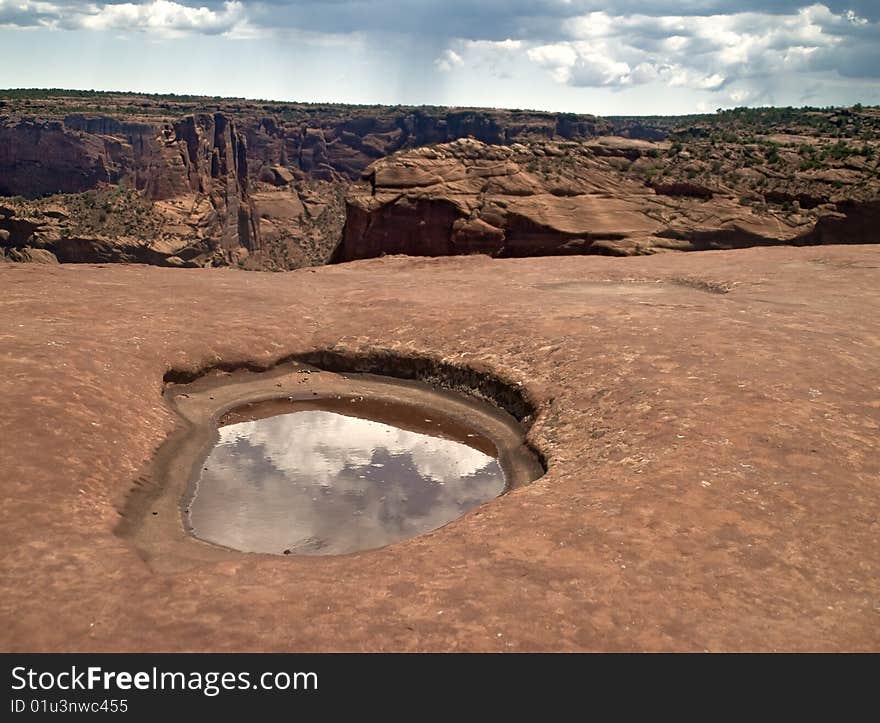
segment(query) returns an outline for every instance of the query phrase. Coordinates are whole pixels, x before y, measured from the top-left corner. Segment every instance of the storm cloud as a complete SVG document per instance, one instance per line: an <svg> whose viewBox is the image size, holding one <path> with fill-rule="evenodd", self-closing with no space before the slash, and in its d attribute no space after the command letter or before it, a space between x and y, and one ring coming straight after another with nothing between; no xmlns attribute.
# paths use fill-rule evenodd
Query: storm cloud
<svg viewBox="0 0 880 723"><path fill-rule="evenodd" d="M813 4L799 0L609 0L489 0L479 3L457 0L439 3L428 0L161 0L97 3L74 0L0 0L0 28L49 32L137 33L160 40L195 34L241 40L292 38L311 45L356 43L387 53L396 46L409 64L433 72L439 84L465 74L483 73L487 78L514 78L534 72L548 84L571 89L600 89L619 91L641 87L688 89L709 106L773 102L781 85L803 87L805 96L819 96L835 82L857 82L858 88L880 89L880 4L873 0L829 0Z"/></svg>

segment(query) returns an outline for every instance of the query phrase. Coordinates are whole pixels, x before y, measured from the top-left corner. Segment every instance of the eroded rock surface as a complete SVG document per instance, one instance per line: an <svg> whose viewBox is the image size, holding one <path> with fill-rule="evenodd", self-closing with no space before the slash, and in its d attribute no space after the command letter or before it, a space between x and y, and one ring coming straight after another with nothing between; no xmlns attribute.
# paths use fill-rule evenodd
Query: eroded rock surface
<svg viewBox="0 0 880 723"><path fill-rule="evenodd" d="M617 258L595 256L521 259L389 257L282 274L127 266L0 264L0 524L4 554L0 579L0 649L6 651L659 650L880 650L880 547L877 543L880 413L880 246L824 246ZM182 382L205 368L269 367L292 353L326 364L326 359L398 360L390 366L431 375L431 360L489 375L530 402L528 440L548 461L546 475L423 537L371 552L323 559L225 554L188 567L162 548L147 556L118 530L132 495L150 496L156 451L181 422L163 399L163 376Z"/></svg>
<svg viewBox="0 0 880 723"><path fill-rule="evenodd" d="M23 247L46 250L62 262L138 262L162 265L225 265L237 253L250 253L261 249L258 223L249 194L246 141L232 120L222 113L192 115L170 124L127 123L115 119L74 115L58 120L21 119L0 124L0 193L25 197L6 201L0 211L0 228L9 231L11 237L2 243L8 258L15 258Z"/></svg>
<svg viewBox="0 0 880 723"><path fill-rule="evenodd" d="M162 102L112 94L91 113L65 111L77 102L49 95L29 102L0 102L8 112L0 117L0 196L21 196L6 201L6 221L0 218L0 228L9 228L11 217L33 226L33 236L0 246L0 255L9 260L26 260L25 247L47 250L63 262L125 261L175 266L237 265L256 269L285 269L326 263L342 236L345 192L371 162L402 148L446 142L470 135L496 145L522 139L562 137L583 140L608 131L611 123L589 116L521 111L394 108L358 108L288 104ZM47 206L62 209L64 216L45 220ZM124 203L107 201L108 194L127 197Z"/></svg>
<svg viewBox="0 0 880 723"><path fill-rule="evenodd" d="M493 147L471 139L398 153L371 165L365 176L370 187L354 189L349 195L345 235L333 259L343 261L398 253L429 256L481 253L504 257L584 254L636 255L668 250L729 249L763 245L837 243L871 243L880 241L880 227L876 223L880 200L831 202L810 210L757 207L739 200L736 190L718 183L709 187L681 181L647 183L623 172L612 160L625 159L631 164L669 147L646 141L609 137L583 143L554 141Z"/></svg>

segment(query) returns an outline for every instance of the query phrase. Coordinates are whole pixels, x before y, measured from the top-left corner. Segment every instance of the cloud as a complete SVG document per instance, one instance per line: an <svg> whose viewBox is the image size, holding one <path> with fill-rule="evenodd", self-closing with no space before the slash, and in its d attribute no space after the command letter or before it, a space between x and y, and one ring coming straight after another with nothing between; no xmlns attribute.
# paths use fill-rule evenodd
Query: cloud
<svg viewBox="0 0 880 723"><path fill-rule="evenodd" d="M237 4L253 25L264 28L294 28L305 32L343 34L354 32L404 34L422 37L500 42L510 39L534 45L546 44L564 39L569 31L584 38L587 34L603 38L613 33L618 18L635 15L659 19L674 17L713 17L754 11L767 17L794 13L807 4L804 0L620 0L485 0L477 4L469 0L449 0L439 3L429 0L241 0ZM39 5L55 8L51 15L60 20L86 16L135 17L140 21L144 13L155 16L193 19L191 11L206 17L205 10L221 15L227 12L224 0L182 0L178 2L118 2L94 3L87 0L57 0L53 3L42 3L29 0L0 0L0 23L21 26L32 24L41 14ZM825 5L833 15L856 22L880 22L880 5L874 0L826 0ZM181 29L196 31L211 30L215 20L203 24L199 17L191 24L180 22ZM111 9L119 6L126 7L121 12Z"/></svg>
<svg viewBox="0 0 880 723"><path fill-rule="evenodd" d="M424 73L436 73L436 88L452 87L440 82L440 75L467 68L475 83L503 78L530 84L539 76L562 97L587 89L620 91L643 87L687 91L706 103L772 102L781 88L789 99L795 87L815 98L840 91L839 80L880 92L880 3L875 0L551 0L448 0L442 4L429 0L165 0L92 2L88 0L0 0L0 27L106 32L133 31L161 38L198 34L237 38L276 36L285 53L294 56L303 45L333 55L357 51L377 68L383 68L400 83L424 87ZM375 83L387 82L383 74Z"/></svg>
<svg viewBox="0 0 880 723"><path fill-rule="evenodd" d="M464 61L460 55L453 50L447 48L440 56L434 60L434 64L437 69L442 72L450 72L454 67L462 65Z"/></svg>
<svg viewBox="0 0 880 723"><path fill-rule="evenodd" d="M36 28L43 27L51 27L57 20L59 15L58 6L45 2L35 2L31 0L0 0L0 27Z"/></svg>
<svg viewBox="0 0 880 723"><path fill-rule="evenodd" d="M240 0L230 0L215 9L204 6L194 7L171 0L153 0L143 3L112 3L97 5L88 3L72 4L60 4L27 0L0 0L0 25L19 27L41 27L53 29L102 31L109 30L127 30L151 32L163 37L177 36L189 33L217 34L230 33L247 25L245 6Z"/></svg>
<svg viewBox="0 0 880 723"><path fill-rule="evenodd" d="M78 16L75 23L80 28L94 30L116 29L151 30L163 34L177 34L191 32L214 34L229 32L244 20L244 5L237 0L233 0L224 3L222 10L213 10L206 7L191 7L168 0L153 0L152 2L141 4L128 3L102 5L95 13Z"/></svg>
<svg viewBox="0 0 880 723"><path fill-rule="evenodd" d="M813 4L786 14L771 14L764 12L738 12L722 15L672 15L659 17L645 14L615 15L602 11L567 19L561 24L567 39L530 48L526 54L531 61L548 71L555 81L573 86L623 88L657 81L671 87L684 87L699 91L717 91L738 83L740 87L730 90L730 100L739 101L752 96L773 76L783 73L805 73L831 71L854 77L880 78L880 25L850 10L836 13L824 4Z"/></svg>
<svg viewBox="0 0 880 723"><path fill-rule="evenodd" d="M461 444L371 421L318 411L303 411L220 427L218 442L208 457L190 508L190 520L198 537L248 551L336 554L377 547L437 528L461 516L466 510L503 492L504 476L495 459Z"/></svg>
<svg viewBox="0 0 880 723"><path fill-rule="evenodd" d="M569 87L620 90L642 86L665 87L706 95L706 103L725 105L747 102L770 102L786 82L814 88L816 83L827 84L833 75L880 83L880 19L869 3L860 10L842 7L836 3L746 2L737 4L699 0L695 2L608 2L605 7L634 10L620 13L610 9L592 9L593 3L574 1L555 5L546 3L529 15L523 7L519 19L520 31L502 40L457 38L448 43L448 49L434 61L437 69L444 72L460 65L475 69L486 65L497 75L508 78L517 61L525 61L547 72L550 80Z"/></svg>
<svg viewBox="0 0 880 723"><path fill-rule="evenodd" d="M468 40L464 41L464 46L469 49L474 50L487 50L495 52L510 52L520 50L524 45L523 41L508 38L499 41L485 40Z"/></svg>

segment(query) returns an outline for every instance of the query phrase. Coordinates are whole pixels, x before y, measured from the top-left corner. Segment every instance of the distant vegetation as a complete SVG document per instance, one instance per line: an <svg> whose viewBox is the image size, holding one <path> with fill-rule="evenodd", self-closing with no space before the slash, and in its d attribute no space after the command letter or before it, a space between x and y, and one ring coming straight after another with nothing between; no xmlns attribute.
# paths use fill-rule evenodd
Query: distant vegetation
<svg viewBox="0 0 880 723"><path fill-rule="evenodd" d="M238 100L236 99L225 99L219 96L178 95L173 93L163 94L138 93L123 91L78 90L55 88L44 89L36 88L20 88L18 89L0 89L0 97L11 99L44 99L60 97L67 98L107 98L125 96L150 98L156 100L172 100L184 102L190 102L199 100L212 99L217 101L226 100Z"/></svg>
<svg viewBox="0 0 880 723"><path fill-rule="evenodd" d="M698 123L719 133L736 134L749 131L753 134L767 133L771 128L775 132L792 134L819 135L834 138L856 138L864 140L880 139L880 109L857 105L851 108L740 108L721 111L713 115L704 116Z"/></svg>
<svg viewBox="0 0 880 723"><path fill-rule="evenodd" d="M79 90L55 88L20 88L16 89L0 89L0 108L4 101L18 101L26 107L28 101L42 101L41 110L47 110L45 101L64 99L63 112L97 112L111 114L123 114L133 112L148 114L174 106L175 111L223 107L250 106L264 106L267 111L278 113L284 117L284 113L295 114L298 119L302 113L314 115L329 112L337 113L341 109L350 109L359 115L379 110L388 112L408 110L416 108L432 113L447 112L452 107L429 105L410 106L397 104L358 104L327 102L286 101L203 95L117 91ZM542 111L515 109L510 113L541 113ZM78 99L86 102L74 106L69 103ZM578 114L569 114L576 118Z"/></svg>
<svg viewBox="0 0 880 723"><path fill-rule="evenodd" d="M112 114L162 112L173 106L175 110L224 107L263 105L268 111L300 117L302 113L313 115L348 108L357 112L381 109L388 111L418 108L437 113L451 108L429 105L415 106L370 104L365 105L325 102L286 101L188 94L85 90L53 88L0 89L0 101L19 101L26 108L28 101L42 101L40 110L46 110L45 100L64 99L63 112L98 112ZM639 123L673 133L686 133L695 127L708 127L731 131L751 128L756 130L791 125L809 128L815 133L845 137L861 137L865 131L878 133L880 139L880 107L857 104L849 108L823 107L742 107L709 113L668 116L651 115L633 116L604 116L617 124ZM510 113L542 113L534 110L509 109ZM577 119L579 114L561 112L559 117ZM77 99L84 102L74 104Z"/></svg>

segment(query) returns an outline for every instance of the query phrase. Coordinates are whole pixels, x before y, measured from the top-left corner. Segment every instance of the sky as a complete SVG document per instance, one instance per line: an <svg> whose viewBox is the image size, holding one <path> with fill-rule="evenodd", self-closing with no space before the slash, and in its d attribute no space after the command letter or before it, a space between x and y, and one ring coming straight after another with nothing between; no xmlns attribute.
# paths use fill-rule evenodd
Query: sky
<svg viewBox="0 0 880 723"><path fill-rule="evenodd" d="M739 106L880 104L880 0L825 0L819 4L796 0L430 0L147 0L128 2L69 0L0 0L0 87L54 87L215 95L295 101L525 108L600 114L683 114Z"/></svg>
<svg viewBox="0 0 880 723"><path fill-rule="evenodd" d="M297 553L339 554L378 547L432 530L452 521L476 505L500 495L506 483L498 463L488 455L457 442L372 421L319 410L295 412L219 427L219 440L208 457L189 506L191 524L197 537L246 551L281 553L286 547Z"/></svg>

